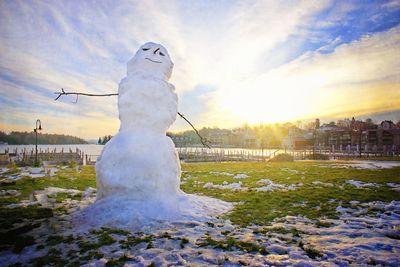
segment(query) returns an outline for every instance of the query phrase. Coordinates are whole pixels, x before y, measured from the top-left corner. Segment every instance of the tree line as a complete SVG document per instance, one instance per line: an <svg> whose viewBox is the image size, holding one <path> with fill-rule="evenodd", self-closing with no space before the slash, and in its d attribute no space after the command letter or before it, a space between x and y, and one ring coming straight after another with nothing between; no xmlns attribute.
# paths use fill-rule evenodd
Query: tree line
<svg viewBox="0 0 400 267"><path fill-rule="evenodd" d="M36 136L35 132L23 132L13 131L8 134L4 132L0 131L0 142L5 143L12 145L21 145L36 144ZM37 136L37 140L38 144L87 144L88 142L78 137L69 135L57 134L43 134L39 132Z"/></svg>

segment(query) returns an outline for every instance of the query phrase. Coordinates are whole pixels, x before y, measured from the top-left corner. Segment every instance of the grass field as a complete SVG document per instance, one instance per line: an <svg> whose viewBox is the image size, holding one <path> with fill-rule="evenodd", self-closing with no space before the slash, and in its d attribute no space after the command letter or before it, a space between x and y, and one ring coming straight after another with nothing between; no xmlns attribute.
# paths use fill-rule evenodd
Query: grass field
<svg viewBox="0 0 400 267"><path fill-rule="evenodd" d="M310 259L323 259L323 253L304 246L304 241L295 238L300 236L297 228L276 227L276 223L283 218L293 217L311 220L315 227L329 227L343 215L343 210L357 210L357 217L376 217L387 212L383 208L369 203L389 203L393 201L399 201L400 167L384 168L353 168L352 162L304 161L302 162L268 163L259 162L186 164L182 165L181 189L187 193L210 196L236 204L231 212L223 215L223 219L229 221L238 229L251 229L264 236L271 232L291 236L295 242ZM24 176L24 170L19 168L2 168L0 176L2 194L0 200L1 252L24 253L24 247L35 246L37 251L46 250L48 258L39 258L43 261L62 265L64 259L59 252L51 254L51 247L67 241L68 237L62 236L41 238L48 241L43 244L30 232L50 218L64 218L69 212L69 202L80 202L88 188L95 188L95 169L91 166L68 166L58 169L55 175L36 178ZM184 237L170 237L182 246L189 244L196 249L207 247L219 251L237 249L247 253L265 254L268 250L259 242L243 242L226 233L224 238L217 239L206 234L200 239L193 243ZM81 257L75 264L79 265L102 256L95 253L99 247L114 244L112 234L122 234L115 229L91 233L99 238L97 243L86 243L77 237L71 237L80 249ZM135 244L150 240L151 248L158 238L167 238L160 236L134 236L120 242L125 250L130 239ZM130 258L118 262L119 258L111 258L108 266L119 266ZM398 243L398 228L389 239ZM207 227L215 228L211 222ZM31 264L35 265L34 259Z"/></svg>
<svg viewBox="0 0 400 267"><path fill-rule="evenodd" d="M378 169L334 168L329 167L329 162L301 162L267 163L254 162L232 163L182 164L182 188L184 192L210 196L231 202L238 203L232 212L225 216L233 222L241 225L258 224L263 225L268 224L275 218L290 215L300 215L313 219L321 217L335 217L338 203L344 207L350 206L351 201L367 202L400 200L400 194L385 184L400 182L400 168ZM78 168L66 168L58 172L55 176L32 179L28 177L18 180L13 184L0 186L2 190L19 190L20 195L1 198L1 210L6 205L29 199L34 192L49 187L84 190L88 187L95 187L95 171L93 166L82 166ZM257 191L263 184L258 182L263 179L268 179L277 184L288 186L295 185L295 190L280 189L271 191ZM231 184L240 182L243 190L235 190L203 187L207 183L212 183L216 185L221 185L225 182ZM357 188L345 182L349 180L355 180L367 183L376 183L382 186ZM81 196L64 193L58 193L55 197L59 202L68 197L76 199ZM11 170L0 175L3 179L16 170ZM246 174L247 178L234 178L238 174Z"/></svg>
<svg viewBox="0 0 400 267"><path fill-rule="evenodd" d="M400 194L385 184L392 182L400 182L400 168L380 169L376 170L349 168L330 168L327 163L304 162L276 163L231 163L209 164L197 164L183 165L184 172L182 177L185 182L181 187L185 192L208 195L227 201L239 203L227 217L233 222L241 225L258 224L263 225L268 224L275 218L290 215L301 215L313 219L324 217L332 218L337 216L336 209L339 204L343 207L349 207L352 201L367 202L400 200ZM261 186L258 182L262 179L268 179L277 184L289 185L296 185L296 190L256 191ZM239 182L248 190L210 189L203 187L206 182L211 182L215 184L221 184L225 181L229 183ZM357 188L345 182L349 180L355 180L367 183L377 183L383 186L366 188ZM234 176L217 174L215 172L237 174L245 174L250 177L243 179L235 179Z"/></svg>

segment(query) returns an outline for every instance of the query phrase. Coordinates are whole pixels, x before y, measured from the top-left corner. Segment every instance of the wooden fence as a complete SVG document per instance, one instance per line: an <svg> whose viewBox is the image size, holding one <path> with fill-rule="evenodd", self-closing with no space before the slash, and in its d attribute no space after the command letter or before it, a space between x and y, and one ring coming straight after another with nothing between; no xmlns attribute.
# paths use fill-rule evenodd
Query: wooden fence
<svg viewBox="0 0 400 267"><path fill-rule="evenodd" d="M38 149L37 159L39 163L46 161L56 164L63 163L69 163L74 162L78 164L85 164L85 156L83 152L77 148L74 150L70 149L65 151L62 149L58 150L54 149ZM9 162L13 162L19 165L31 165L35 163L36 157L36 153L35 149L29 149L31 150L26 149L18 150L17 148L12 151L6 150L3 157L7 157Z"/></svg>
<svg viewBox="0 0 400 267"><path fill-rule="evenodd" d="M211 149L203 148L177 148L180 160L183 162L214 162L237 161L268 161L279 154L285 153L293 156L295 160L314 159L319 159L318 155L322 155L328 159L336 159L355 158L359 157L359 153L351 152L333 152L329 150L314 150L310 149L306 150L290 150L280 149L263 151L257 150L231 149L219 149L215 148ZM95 165L98 155L91 155L83 154L85 153L77 148L74 150L70 149L66 150L62 149L58 150L54 149L38 149L38 160L41 164L44 160L52 164L69 163L74 162L83 165ZM13 161L19 166L32 165L35 161L35 149L23 150L14 149L13 151L6 150L5 154L0 154L0 165L6 165ZM385 155L377 153L362 153L363 158L371 156L377 157ZM314 158L313 155L318 156Z"/></svg>
<svg viewBox="0 0 400 267"><path fill-rule="evenodd" d="M267 161L271 158L275 156L279 149L272 152L260 153L260 150L226 149L213 149L199 148L195 149L191 148L177 148L180 160L184 162L212 162L235 161Z"/></svg>

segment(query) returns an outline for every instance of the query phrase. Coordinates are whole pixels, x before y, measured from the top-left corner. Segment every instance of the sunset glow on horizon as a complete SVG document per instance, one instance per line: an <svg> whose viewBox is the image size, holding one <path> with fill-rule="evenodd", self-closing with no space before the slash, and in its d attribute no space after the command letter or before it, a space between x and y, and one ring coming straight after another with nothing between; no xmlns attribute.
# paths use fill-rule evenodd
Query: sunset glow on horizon
<svg viewBox="0 0 400 267"><path fill-rule="evenodd" d="M199 128L206 127L232 128L246 123L255 124L321 119L326 121L354 117L400 120L400 1L359 2L353 1L302 1L293 6L292 2L278 1L227 2L221 1L118 1L82 2L66 1L0 1L0 131L32 131L36 119L40 118L46 133L63 133L93 139L117 132L119 125L116 97L98 98L81 96L76 104L73 96L54 101L54 93L62 88L67 90L103 94L117 92L119 82L126 74L126 64L142 43L152 41L163 44L168 50L174 63L174 69L170 82L175 85L179 99L179 110ZM171 130L176 131L191 129L178 117Z"/></svg>

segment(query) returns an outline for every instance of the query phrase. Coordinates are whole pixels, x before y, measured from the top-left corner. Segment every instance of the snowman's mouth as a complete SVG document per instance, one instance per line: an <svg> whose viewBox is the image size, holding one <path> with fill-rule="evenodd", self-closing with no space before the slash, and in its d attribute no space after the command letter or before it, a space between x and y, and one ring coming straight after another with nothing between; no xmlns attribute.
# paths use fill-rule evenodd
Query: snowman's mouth
<svg viewBox="0 0 400 267"><path fill-rule="evenodd" d="M152 59L146 57L145 59L146 59L152 62L157 63L163 63L161 62L152 60Z"/></svg>

